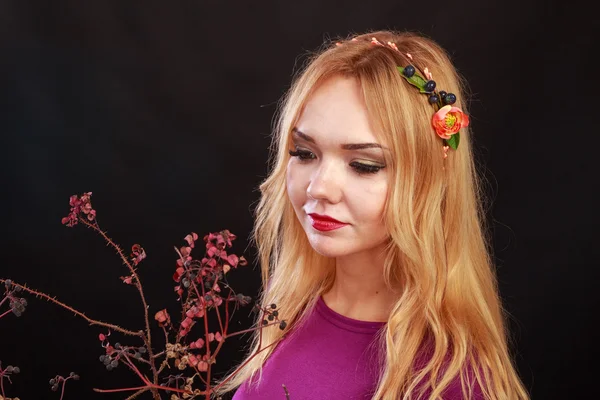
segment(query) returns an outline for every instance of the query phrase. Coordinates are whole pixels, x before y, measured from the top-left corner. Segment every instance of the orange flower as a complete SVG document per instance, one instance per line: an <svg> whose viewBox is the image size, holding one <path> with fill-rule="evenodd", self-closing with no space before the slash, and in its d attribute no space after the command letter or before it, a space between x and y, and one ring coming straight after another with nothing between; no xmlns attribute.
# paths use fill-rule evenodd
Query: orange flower
<svg viewBox="0 0 600 400"><path fill-rule="evenodd" d="M438 135L443 139L450 139L452 135L457 133L460 129L469 125L469 119L467 115L463 113L461 109L450 105L446 105L437 111L432 118L432 125Z"/></svg>

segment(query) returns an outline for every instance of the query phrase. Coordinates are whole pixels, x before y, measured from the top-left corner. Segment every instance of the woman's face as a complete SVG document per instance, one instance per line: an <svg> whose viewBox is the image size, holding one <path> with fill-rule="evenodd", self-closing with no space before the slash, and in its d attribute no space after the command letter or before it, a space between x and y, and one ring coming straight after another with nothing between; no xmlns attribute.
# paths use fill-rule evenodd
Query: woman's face
<svg viewBox="0 0 600 400"><path fill-rule="evenodd" d="M287 192L297 216L302 225L313 248L320 254L330 257L340 257L362 252L377 251L376 247L385 242L387 237L382 219L388 186L388 175L385 167L383 143L378 143L369 122L360 86L354 78L334 77L323 83L310 97L300 118L292 133L291 156L287 166ZM343 223L343 225L320 221L318 215L331 217Z"/></svg>

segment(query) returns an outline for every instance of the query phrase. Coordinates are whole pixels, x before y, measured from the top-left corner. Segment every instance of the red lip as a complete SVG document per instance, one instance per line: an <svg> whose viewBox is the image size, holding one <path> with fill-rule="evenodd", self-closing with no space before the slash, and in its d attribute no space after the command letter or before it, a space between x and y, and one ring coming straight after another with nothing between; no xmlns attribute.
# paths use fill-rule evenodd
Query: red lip
<svg viewBox="0 0 600 400"><path fill-rule="evenodd" d="M334 218L325 215L321 215L313 213L308 214L311 218L311 224L314 229L321 231L330 231L341 228L347 224L334 219Z"/></svg>
<svg viewBox="0 0 600 400"><path fill-rule="evenodd" d="M322 215L315 213L311 213L307 215L311 216L314 220L332 222L340 224L346 224L342 222L335 219L331 217L326 215Z"/></svg>

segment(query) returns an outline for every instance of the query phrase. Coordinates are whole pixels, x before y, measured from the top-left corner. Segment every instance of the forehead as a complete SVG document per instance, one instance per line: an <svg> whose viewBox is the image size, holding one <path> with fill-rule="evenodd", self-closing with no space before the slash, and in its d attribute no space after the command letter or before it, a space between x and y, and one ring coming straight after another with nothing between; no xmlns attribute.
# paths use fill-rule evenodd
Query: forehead
<svg viewBox="0 0 600 400"><path fill-rule="evenodd" d="M297 123L298 129L309 134L316 139L317 143L333 142L337 143L346 142L356 143L361 142L370 142L382 144L376 135L370 122L361 86L356 78L336 76L325 81L317 87L308 99Z"/></svg>

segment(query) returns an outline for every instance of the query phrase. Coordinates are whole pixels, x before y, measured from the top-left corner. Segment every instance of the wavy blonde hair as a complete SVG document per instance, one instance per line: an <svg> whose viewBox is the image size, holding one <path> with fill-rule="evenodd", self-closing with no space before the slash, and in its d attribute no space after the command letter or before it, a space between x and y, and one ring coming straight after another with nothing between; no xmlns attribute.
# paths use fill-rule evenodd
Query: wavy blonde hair
<svg viewBox="0 0 600 400"><path fill-rule="evenodd" d="M384 366L373 399L416 399L428 388L430 400L439 399L452 380L459 376L464 398L470 398L474 378L481 387L487 399L529 399L528 395L511 361L503 311L484 230L483 190L475 169L469 128L461 129L461 145L444 160L441 140L432 129L431 120L434 110L425 96L405 81L395 67L412 64L422 70L427 66L439 88L457 95L456 105L466 111L462 81L444 50L432 40L414 33L379 31L367 33L337 45L329 43L309 60L282 101L273 141L270 174L260 186L262 196L257 207L253 238L258 248L264 290L260 300L263 307L274 302L290 328L297 326L313 307L318 297L331 287L335 276L335 260L320 255L313 250L287 196L285 179L291 132L312 92L324 81L334 76L354 77L360 83L370 119L379 137L391 150L391 160L387 160L390 179L384 217L389 236L384 269L386 284L401 293L379 338L380 348L384 350ZM238 373L225 378L222 393L231 390L260 373L274 346L256 354L259 349L259 334L256 330L245 365ZM262 347L280 341L286 333L274 326L262 331ZM371 36L383 43L395 42L399 53L387 47L371 45ZM424 348L429 354L426 363L417 369L416 364Z"/></svg>

